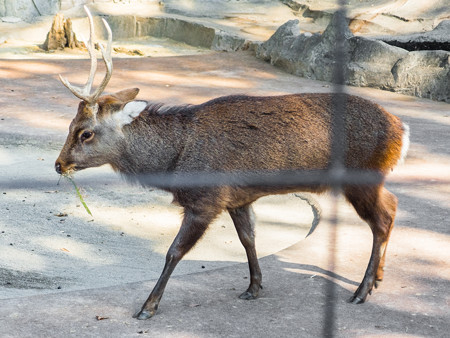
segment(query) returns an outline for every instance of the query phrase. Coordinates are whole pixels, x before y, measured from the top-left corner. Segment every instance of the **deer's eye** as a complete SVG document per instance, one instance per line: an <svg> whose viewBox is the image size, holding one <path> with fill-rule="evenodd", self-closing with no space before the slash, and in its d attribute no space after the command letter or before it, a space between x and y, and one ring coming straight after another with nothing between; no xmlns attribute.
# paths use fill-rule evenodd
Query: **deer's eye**
<svg viewBox="0 0 450 338"><path fill-rule="evenodd" d="M81 142L83 142L88 141L92 139L94 135L95 134L91 131L86 130L81 133L80 138Z"/></svg>

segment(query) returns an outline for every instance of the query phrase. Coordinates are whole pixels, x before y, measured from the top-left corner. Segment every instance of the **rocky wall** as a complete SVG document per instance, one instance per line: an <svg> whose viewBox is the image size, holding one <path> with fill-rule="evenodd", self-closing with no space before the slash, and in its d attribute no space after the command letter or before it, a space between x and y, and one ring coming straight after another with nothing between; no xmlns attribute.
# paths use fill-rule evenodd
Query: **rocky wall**
<svg viewBox="0 0 450 338"><path fill-rule="evenodd" d="M19 18L25 21L32 21L35 17L45 15L50 15L55 13L59 10L60 6L61 0L0 0L0 17L8 17Z"/></svg>
<svg viewBox="0 0 450 338"><path fill-rule="evenodd" d="M173 18L163 17L142 18L133 16L111 16L106 18L111 27L115 39L151 36L163 38L169 38L176 41L183 42L192 46L207 48L218 50L234 51L243 47L246 41L240 37L232 35L224 31L206 26L192 21Z"/></svg>
<svg viewBox="0 0 450 338"><path fill-rule="evenodd" d="M348 85L364 87L372 87L440 101L450 102L450 52L442 50L408 51L402 48L396 47L379 40L355 36L347 29L345 33L345 44L346 56L345 71ZM337 21L334 16L329 25L323 34L301 33L298 27L298 20L291 20L280 27L269 40L259 45L256 51L257 57L267 61L289 72L300 76L324 81L333 82L333 73L336 47L335 38L337 27Z"/></svg>

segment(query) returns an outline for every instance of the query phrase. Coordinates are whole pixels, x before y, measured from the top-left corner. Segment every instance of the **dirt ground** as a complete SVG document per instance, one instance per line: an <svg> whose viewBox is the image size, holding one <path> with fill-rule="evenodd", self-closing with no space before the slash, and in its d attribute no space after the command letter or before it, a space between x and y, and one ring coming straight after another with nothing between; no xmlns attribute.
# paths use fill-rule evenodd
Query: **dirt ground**
<svg viewBox="0 0 450 338"><path fill-rule="evenodd" d="M336 286L336 337L407 336L447 337L450 327L450 234L448 221L450 214L450 105L367 88L348 88L349 92L375 100L410 125L412 143L407 161L389 176L387 185L400 199L397 223L389 247L385 282L362 307L344 303L361 279L370 253L371 237L369 229L344 202L339 201L340 224L335 245L329 239L331 199L327 196L317 197L323 211L321 224L313 235L302 241L313 219L310 205L295 197L263 201L259 209L258 238L265 284L260 300L252 302L238 301L236 297L247 282L245 259L229 222L220 221L212 232L177 269L178 276L172 280L161 304L161 313L149 321L137 322L129 317L145 297L161 270L165 253L179 221L178 211L169 206L170 196L159 192L127 186L107 168L89 170L76 176L94 217L87 216L67 181L56 185L58 178L53 169L53 163L64 141L68 126L76 111L77 101L59 82L57 75L61 74L74 83L84 83L89 67L88 60L0 60L0 176L0 326L5 336L124 336L147 335L181 337L317 336L322 333L324 318L324 291L331 282ZM199 103L216 96L239 93L262 95L302 92L329 92L332 88L330 84L291 76L255 58L249 52L227 53L212 52L193 56L115 59L114 75L106 91L112 92L131 87L140 87L139 98L162 101L170 104ZM335 272L329 271L329 251L336 254ZM97 321L95 315L103 315L107 320Z"/></svg>

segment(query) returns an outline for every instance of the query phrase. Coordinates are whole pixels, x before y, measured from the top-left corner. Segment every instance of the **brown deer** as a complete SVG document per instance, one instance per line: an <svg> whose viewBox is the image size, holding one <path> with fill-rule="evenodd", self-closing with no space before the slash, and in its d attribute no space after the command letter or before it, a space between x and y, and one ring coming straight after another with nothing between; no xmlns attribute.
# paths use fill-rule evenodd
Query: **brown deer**
<svg viewBox="0 0 450 338"><path fill-rule="evenodd" d="M248 258L250 274L250 286L239 298L252 299L257 298L262 282L262 276L256 255L252 203L262 196L302 191L322 193L331 187L330 181L317 179L306 180L313 173L326 173L330 166L333 119L332 94L299 94L267 97L235 96L220 97L199 105L172 106L135 99L140 89L127 89L113 94L101 96L111 76L112 70L111 48L111 32L105 20L109 38L106 50L102 47L102 54L106 67L106 75L98 88L91 95L91 89L96 70L96 57L92 39L93 31L92 18L88 11L91 28L90 38L86 45L91 57L91 71L86 85L79 89L61 77L64 85L81 100L77 114L70 126L68 137L54 167L58 174L69 174L78 170L109 164L128 179L161 188L172 193L175 202L184 208L184 217L180 229L167 254L164 269L149 297L135 317L146 320L155 314L169 278L177 264L202 236L212 221L225 209L230 215ZM359 171L368 170L377 174L381 179L373 183L347 180L342 187L343 193L361 218L369 224L373 234L372 253L363 280L349 301L356 304L365 302L367 296L383 277L386 249L396 213L397 197L384 188L383 178L406 154L409 141L408 127L377 104L356 96L345 95L346 104L345 123L347 149L343 163L348 170ZM299 176L307 181L287 182L255 179L250 173L261 173L263 178L271 178L270 174L291 173L301 169ZM205 184L182 181L193 173L205 176Z"/></svg>

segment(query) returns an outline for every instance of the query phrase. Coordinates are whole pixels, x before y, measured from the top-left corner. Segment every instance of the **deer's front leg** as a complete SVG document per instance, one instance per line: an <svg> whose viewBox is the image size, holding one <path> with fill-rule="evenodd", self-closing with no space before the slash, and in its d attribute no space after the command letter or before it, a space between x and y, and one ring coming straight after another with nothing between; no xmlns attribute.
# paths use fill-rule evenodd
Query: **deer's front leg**
<svg viewBox="0 0 450 338"><path fill-rule="evenodd" d="M155 314L167 283L173 271L178 263L187 252L191 249L204 233L210 223L217 213L211 213L211 209L207 212L195 211L185 208L183 221L181 227L166 256L166 262L163 271L154 288L139 312L138 312L132 317L139 319L147 319L151 317Z"/></svg>

